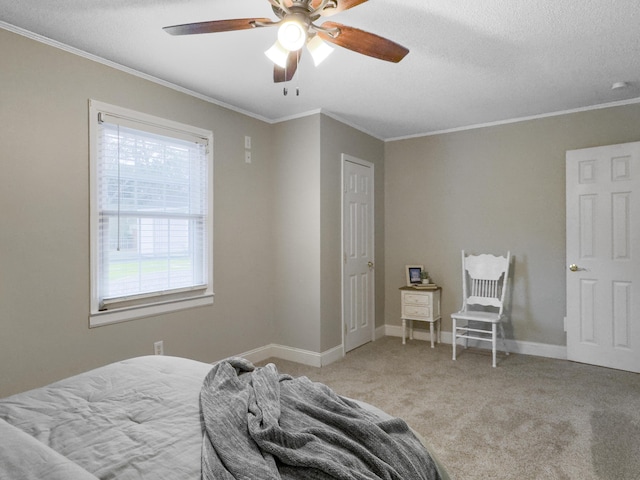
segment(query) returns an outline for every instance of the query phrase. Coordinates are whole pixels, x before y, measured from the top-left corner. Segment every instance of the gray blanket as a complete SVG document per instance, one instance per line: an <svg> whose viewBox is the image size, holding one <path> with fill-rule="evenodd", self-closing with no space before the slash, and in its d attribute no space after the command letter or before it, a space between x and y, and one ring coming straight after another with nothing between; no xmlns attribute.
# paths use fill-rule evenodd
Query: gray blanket
<svg viewBox="0 0 640 480"><path fill-rule="evenodd" d="M279 373L273 364L257 369L248 361L238 358L232 358L216 364L205 379L200 398L205 430L202 455L202 478L207 480L334 479L354 480L375 479L404 480L440 478L429 454L402 419L382 419L345 398L338 396L325 385L312 382L305 377L295 378Z"/></svg>

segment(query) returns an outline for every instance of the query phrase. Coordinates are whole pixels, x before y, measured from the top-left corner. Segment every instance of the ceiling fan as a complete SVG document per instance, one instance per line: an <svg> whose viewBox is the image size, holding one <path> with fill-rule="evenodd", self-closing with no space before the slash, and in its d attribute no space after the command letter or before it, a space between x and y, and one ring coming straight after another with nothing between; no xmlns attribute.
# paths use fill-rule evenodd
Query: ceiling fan
<svg viewBox="0 0 640 480"><path fill-rule="evenodd" d="M305 44L317 66L333 49L326 42L340 46L364 55L396 63L402 60L409 53L408 49L390 40L362 30L327 20L319 26L314 23L321 17L328 17L367 2L369 0L268 0L278 20L274 21L268 18L249 18L209 21L163 27L165 31L173 35L186 35L232 31L264 27L278 26L278 38L273 46L264 53L275 63L274 72L274 82L282 82L291 80L296 72L300 58L302 48Z"/></svg>

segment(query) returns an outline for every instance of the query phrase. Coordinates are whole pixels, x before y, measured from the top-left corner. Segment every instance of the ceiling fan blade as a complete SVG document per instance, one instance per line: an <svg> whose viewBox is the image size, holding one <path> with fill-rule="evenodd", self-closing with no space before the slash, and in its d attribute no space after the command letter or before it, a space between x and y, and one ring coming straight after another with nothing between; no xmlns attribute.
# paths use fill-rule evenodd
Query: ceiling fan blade
<svg viewBox="0 0 640 480"><path fill-rule="evenodd" d="M320 38L326 41L365 55L387 61L396 63L400 61L409 53L408 49L390 40L362 30L337 23L328 21L321 24L322 30L318 29L317 33ZM331 30L335 29L339 32L336 36L324 30Z"/></svg>
<svg viewBox="0 0 640 480"><path fill-rule="evenodd" d="M274 65L274 82L277 83L288 81L292 79L296 72L300 58L301 50L289 52L287 59L287 63L286 68L283 68L278 65Z"/></svg>
<svg viewBox="0 0 640 480"><path fill-rule="evenodd" d="M369 0L336 0L337 6L336 8L326 8L321 12L320 12L322 16L331 16L354 7L359 5L368 1ZM318 8L322 2L322 0L313 0L311 5L315 8Z"/></svg>
<svg viewBox="0 0 640 480"><path fill-rule="evenodd" d="M162 28L168 33L174 35L184 35L212 33L249 29L276 23L268 18L245 18L243 19L232 19L228 20L210 21L170 26Z"/></svg>

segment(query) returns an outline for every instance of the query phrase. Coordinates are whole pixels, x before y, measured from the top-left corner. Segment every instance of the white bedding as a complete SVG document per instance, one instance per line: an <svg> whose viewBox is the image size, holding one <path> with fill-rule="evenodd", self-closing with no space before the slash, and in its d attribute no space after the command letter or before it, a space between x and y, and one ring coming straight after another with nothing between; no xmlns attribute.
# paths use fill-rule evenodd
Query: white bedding
<svg viewBox="0 0 640 480"><path fill-rule="evenodd" d="M40 480L44 479L53 480L98 480L96 477L37 440L22 431L0 419L0 478L4 480Z"/></svg>
<svg viewBox="0 0 640 480"><path fill-rule="evenodd" d="M118 362L68 378L44 387L0 399L0 479L23 480L83 480L110 479L197 480L201 478L201 459L203 432L199 401L202 383L213 365L183 358L164 356L146 356ZM439 465L441 478L449 478ZM373 407L358 402L369 410Z"/></svg>
<svg viewBox="0 0 640 480"><path fill-rule="evenodd" d="M119 362L66 379L47 386L0 400L0 418L36 439L73 463L99 478L124 480L145 478L162 479L199 479L202 437L199 407L199 394L202 381L211 368L209 364L169 356L147 356ZM25 450L23 461L25 465L42 454L34 448ZM84 477L68 476L68 480ZM1 453L4 463L5 449Z"/></svg>

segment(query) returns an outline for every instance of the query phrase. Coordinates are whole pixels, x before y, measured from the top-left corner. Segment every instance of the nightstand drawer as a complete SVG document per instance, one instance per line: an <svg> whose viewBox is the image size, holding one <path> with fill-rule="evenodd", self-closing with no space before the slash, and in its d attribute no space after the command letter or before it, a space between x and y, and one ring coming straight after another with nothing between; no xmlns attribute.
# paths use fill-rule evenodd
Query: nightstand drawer
<svg viewBox="0 0 640 480"><path fill-rule="evenodd" d="M403 295L403 303L406 305L429 305L430 303L431 295L419 294L408 293L404 292Z"/></svg>
<svg viewBox="0 0 640 480"><path fill-rule="evenodd" d="M424 322L429 322L429 332L432 349L434 346L434 341L440 342L441 304L441 287L429 288L423 288L411 286L405 286L400 288L401 292L401 310L402 332L402 343L405 344L406 330L407 322L409 325L409 338L413 340L413 325L415 321ZM437 328L437 336L434 332L434 327Z"/></svg>
<svg viewBox="0 0 640 480"><path fill-rule="evenodd" d="M431 314L431 308L428 306L424 306L404 305L404 316L419 317L430 318Z"/></svg>

